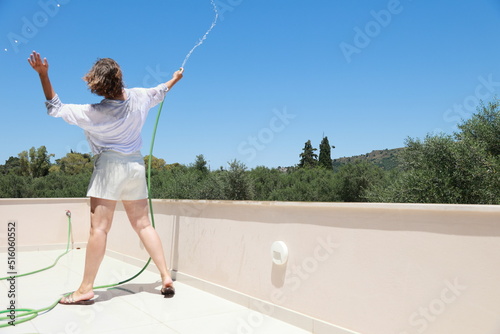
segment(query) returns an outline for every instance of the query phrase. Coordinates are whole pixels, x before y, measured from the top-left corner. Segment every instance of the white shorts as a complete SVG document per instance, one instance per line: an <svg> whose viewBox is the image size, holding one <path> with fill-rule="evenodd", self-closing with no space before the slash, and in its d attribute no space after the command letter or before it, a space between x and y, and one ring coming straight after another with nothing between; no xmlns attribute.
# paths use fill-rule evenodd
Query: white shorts
<svg viewBox="0 0 500 334"><path fill-rule="evenodd" d="M146 181L144 160L140 152L136 152L131 154L126 154L114 151L105 151L97 156L94 165L94 169L87 192L87 196L111 200L138 200L148 198L148 193Z"/></svg>

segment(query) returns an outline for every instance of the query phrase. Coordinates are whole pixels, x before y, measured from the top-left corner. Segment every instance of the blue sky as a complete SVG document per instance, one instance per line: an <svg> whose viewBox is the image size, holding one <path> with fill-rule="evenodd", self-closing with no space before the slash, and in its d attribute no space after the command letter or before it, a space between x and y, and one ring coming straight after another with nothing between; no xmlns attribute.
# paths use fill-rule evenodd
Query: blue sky
<svg viewBox="0 0 500 334"><path fill-rule="evenodd" d="M203 154L213 170L236 158L251 168L260 165L271 167L295 165L307 139L317 148L324 134L336 148L331 152L333 158L363 154L376 149L403 147L406 137L422 138L429 133L452 133L460 119L470 117L480 100L490 101L500 92L500 2L492 0L463 1L383 0L366 1L352 0L216 0L221 19L203 44L193 53L186 65L184 78L167 96L159 125L154 154L170 163L193 163L197 154ZM90 152L81 129L46 115L43 96L38 77L25 60L33 49L49 59L51 81L64 103L94 103L102 99L91 94L81 79L97 58L112 57L122 66L127 87L150 86L168 80L190 50L206 31L215 17L210 0L150 0L146 1L46 0L34 1L0 0L0 102L2 117L0 124L0 163L24 150L43 145L59 159L69 151ZM153 108L143 131L143 154L148 153L157 108Z"/></svg>

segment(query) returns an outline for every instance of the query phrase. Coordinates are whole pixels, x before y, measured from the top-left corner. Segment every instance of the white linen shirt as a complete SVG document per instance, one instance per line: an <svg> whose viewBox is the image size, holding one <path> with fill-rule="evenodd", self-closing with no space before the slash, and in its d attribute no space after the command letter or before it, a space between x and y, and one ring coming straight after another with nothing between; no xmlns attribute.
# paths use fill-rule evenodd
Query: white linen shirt
<svg viewBox="0 0 500 334"><path fill-rule="evenodd" d="M163 83L153 88L140 88L124 89L126 97L125 101L105 99L96 104L65 104L61 102L57 94L52 99L45 102L48 114L54 117L60 117L68 123L81 127L84 131L93 153L98 154L110 150L128 154L141 150L142 144L141 131L146 119L149 110L163 100L168 90L167 85Z"/></svg>

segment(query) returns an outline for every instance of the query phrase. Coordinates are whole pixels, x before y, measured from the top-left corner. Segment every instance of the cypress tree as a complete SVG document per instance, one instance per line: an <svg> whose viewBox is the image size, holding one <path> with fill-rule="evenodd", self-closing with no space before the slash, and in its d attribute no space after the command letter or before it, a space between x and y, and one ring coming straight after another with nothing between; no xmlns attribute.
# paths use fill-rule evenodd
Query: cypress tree
<svg viewBox="0 0 500 334"><path fill-rule="evenodd" d="M331 156L331 148L335 148L335 146L330 146L329 142L327 137L323 137L323 138L320 145L319 162L319 166L323 167L327 169L333 169L332 161Z"/></svg>
<svg viewBox="0 0 500 334"><path fill-rule="evenodd" d="M311 141L309 139L305 144L304 149L303 147L303 151L304 152L299 155L301 159L299 163L299 167L303 168L306 167L314 167L316 166L318 162L317 158L317 154L313 153L318 150L317 149L312 147Z"/></svg>

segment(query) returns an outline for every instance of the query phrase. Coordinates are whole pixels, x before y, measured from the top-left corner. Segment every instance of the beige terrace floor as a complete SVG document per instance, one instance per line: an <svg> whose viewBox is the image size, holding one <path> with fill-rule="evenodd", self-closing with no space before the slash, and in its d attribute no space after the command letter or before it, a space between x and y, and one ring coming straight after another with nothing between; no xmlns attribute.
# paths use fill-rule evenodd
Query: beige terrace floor
<svg viewBox="0 0 500 334"><path fill-rule="evenodd" d="M309 332L242 306L182 283L176 282L176 296L171 299L164 299L159 293L160 283L156 273L146 270L140 276L118 288L96 291L97 299L93 306L80 306L58 305L52 310L30 321L16 326L0 329L1 333L92 334L122 334L153 333L171 334L175 333L188 334L202 333L207 334L251 333L256 334L269 333L304 334ZM75 249L61 258L55 267L46 271L17 279L17 307L37 309L49 306L62 294L74 290L78 285L82 276L85 249ZM105 285L121 281L134 275L140 268L109 257L105 257L96 281L96 285ZM18 273L24 273L51 265L63 251L59 250L41 251L17 252ZM8 301L7 281L0 281L0 293L3 309ZM7 264L6 253L0 253L0 263ZM0 272L0 276L6 276L6 272Z"/></svg>

